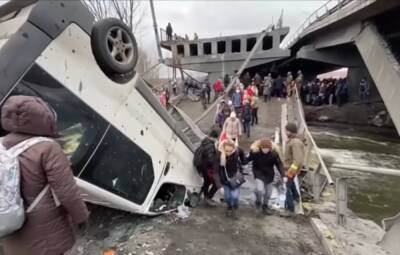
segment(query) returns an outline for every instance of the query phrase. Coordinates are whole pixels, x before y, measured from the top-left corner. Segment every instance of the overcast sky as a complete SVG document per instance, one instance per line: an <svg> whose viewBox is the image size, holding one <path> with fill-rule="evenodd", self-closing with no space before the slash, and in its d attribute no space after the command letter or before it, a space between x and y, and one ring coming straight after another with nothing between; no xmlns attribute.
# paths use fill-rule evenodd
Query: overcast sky
<svg viewBox="0 0 400 255"><path fill-rule="evenodd" d="M298 0L287 1L283 0L233 1L193 1L182 0L178 1L154 1L157 22L159 27L165 28L168 22L171 22L174 32L183 37L187 33L191 39L196 31L200 38L217 36L259 32L265 28L274 21L276 23L281 13L282 9L284 10L283 21L284 26L290 26L292 34L302 22L315 10L327 1L314 0L304 1ZM155 39L150 8L148 1L142 1L146 12L142 33L136 35L137 39L144 49L156 58L156 48Z"/></svg>

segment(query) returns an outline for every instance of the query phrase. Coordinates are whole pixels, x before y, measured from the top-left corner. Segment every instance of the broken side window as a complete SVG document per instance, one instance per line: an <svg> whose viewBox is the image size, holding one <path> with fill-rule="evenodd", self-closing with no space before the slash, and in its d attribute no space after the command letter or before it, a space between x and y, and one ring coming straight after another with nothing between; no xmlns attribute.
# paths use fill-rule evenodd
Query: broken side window
<svg viewBox="0 0 400 255"><path fill-rule="evenodd" d="M137 204L142 204L145 200L149 192L154 181L154 174L152 160L149 154L148 154L117 129L112 126L107 133L94 156L90 161L87 167L80 178L125 198Z"/></svg>
<svg viewBox="0 0 400 255"><path fill-rule="evenodd" d="M181 185L174 184L168 183L164 183L160 188L150 208L150 211L155 212L162 212L171 210L176 209L180 204L181 206L184 202L185 197L186 193L186 189L185 186Z"/></svg>

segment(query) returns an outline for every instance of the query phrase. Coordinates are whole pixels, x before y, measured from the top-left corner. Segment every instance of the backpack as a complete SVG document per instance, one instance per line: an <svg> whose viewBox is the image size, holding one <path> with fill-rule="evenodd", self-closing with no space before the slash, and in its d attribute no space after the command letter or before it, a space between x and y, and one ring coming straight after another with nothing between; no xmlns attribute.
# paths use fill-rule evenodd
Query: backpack
<svg viewBox="0 0 400 255"><path fill-rule="evenodd" d="M203 155L204 147L202 143L195 151L194 153L193 164L197 169L197 170L200 174L201 171L201 167L203 162Z"/></svg>
<svg viewBox="0 0 400 255"><path fill-rule="evenodd" d="M25 220L25 213L30 213L38 204L50 188L47 184L44 189L39 194L25 212L24 203L20 193L20 167L18 158L24 151L37 144L43 142L53 142L53 140L42 137L35 137L24 141L14 146L8 150L0 143L0 238L10 234L21 228ZM57 206L59 205L59 202L53 193L54 198Z"/></svg>

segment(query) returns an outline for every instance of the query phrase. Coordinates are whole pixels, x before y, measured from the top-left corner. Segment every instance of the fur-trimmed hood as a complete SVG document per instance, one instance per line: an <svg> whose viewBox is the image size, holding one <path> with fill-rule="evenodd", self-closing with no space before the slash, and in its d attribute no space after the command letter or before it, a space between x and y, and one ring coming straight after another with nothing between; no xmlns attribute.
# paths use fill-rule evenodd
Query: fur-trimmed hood
<svg viewBox="0 0 400 255"><path fill-rule="evenodd" d="M251 152L255 153L260 151L260 144L261 140L257 140L251 144L250 148ZM272 143L272 151L279 152L279 148L278 145L273 142Z"/></svg>

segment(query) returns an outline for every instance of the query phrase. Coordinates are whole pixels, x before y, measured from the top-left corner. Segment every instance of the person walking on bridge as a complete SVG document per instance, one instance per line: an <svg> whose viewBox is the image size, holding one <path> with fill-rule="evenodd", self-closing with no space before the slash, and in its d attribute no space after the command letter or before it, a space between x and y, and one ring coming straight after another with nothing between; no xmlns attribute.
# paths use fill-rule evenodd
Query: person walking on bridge
<svg viewBox="0 0 400 255"><path fill-rule="evenodd" d="M268 202L271 196L273 188L273 181L275 176L275 172L274 167L278 169L282 178L285 176L283 165L278 153L273 147L273 143L270 139L264 138L265 139L258 140L253 143L250 148L250 153L248 157L244 160L243 164L248 164L249 162L253 162L252 168L256 186L255 192L256 198L256 207L257 211L261 211L266 215L271 215L272 211L269 207Z"/></svg>
<svg viewBox="0 0 400 255"><path fill-rule="evenodd" d="M230 74L225 74L224 78L224 82L223 80L225 88L227 88L229 85L231 81L231 79L229 75Z"/></svg>
<svg viewBox="0 0 400 255"><path fill-rule="evenodd" d="M218 80L214 83L213 87L214 91L214 98L213 102L214 101L221 96L224 91L224 84L223 84L221 79L216 79Z"/></svg>
<svg viewBox="0 0 400 255"><path fill-rule="evenodd" d="M206 78L204 82L204 83L206 86L206 98L207 104L210 104L211 94L211 84L209 80L209 78Z"/></svg>
<svg viewBox="0 0 400 255"><path fill-rule="evenodd" d="M214 169L217 152L217 145L218 133L214 129L206 138L202 140L201 145L201 174L204 180L201 192L205 193L204 194L205 202L208 206L213 207L217 206L213 199L214 196L218 190L223 185L219 184L219 176L218 169Z"/></svg>
<svg viewBox="0 0 400 255"><path fill-rule="evenodd" d="M173 31L171 23L169 22L166 28L167 40L170 40L168 41L172 40L172 37Z"/></svg>
<svg viewBox="0 0 400 255"><path fill-rule="evenodd" d="M251 125L258 125L258 113L259 103L259 99L257 95L256 95L251 98L252 120L251 123Z"/></svg>
<svg viewBox="0 0 400 255"><path fill-rule="evenodd" d="M249 99L245 99L245 104L244 102L242 117L243 126L243 130L246 134L248 139L249 137L250 139L250 124L252 120L252 112L251 105Z"/></svg>
<svg viewBox="0 0 400 255"><path fill-rule="evenodd" d="M207 86L204 82L201 86L200 97L201 102L204 110L208 109L207 108Z"/></svg>
<svg viewBox="0 0 400 255"><path fill-rule="evenodd" d="M287 189L285 206L286 210L281 216L288 217L294 216L295 212L294 201L299 202L300 196L297 189L294 181L295 177L299 174L302 168L305 153L304 144L299 138L297 134L298 130L296 123L288 123L285 128L288 139L285 154L285 167L287 170L286 176L284 180Z"/></svg>
<svg viewBox="0 0 400 255"><path fill-rule="evenodd" d="M224 189L224 200L227 205L227 209L226 213L227 217L238 218L237 212L239 205L240 185L243 184L244 180L242 172L242 167L240 159L240 151L236 145L235 142L229 139L225 139L220 145L219 152L217 153L215 169L219 169L220 179Z"/></svg>
<svg viewBox="0 0 400 255"><path fill-rule="evenodd" d="M263 90L264 102L267 102L270 98L271 94L272 82L272 77L270 72L268 75L269 76L264 77L264 86Z"/></svg>
<svg viewBox="0 0 400 255"><path fill-rule="evenodd" d="M242 102L243 95L242 92L239 87L236 87L236 89L232 96L232 98L231 100L233 104L234 108L235 111L238 116L241 112Z"/></svg>
<svg viewBox="0 0 400 255"><path fill-rule="evenodd" d="M235 112L231 112L231 114L229 118L227 119L226 120L223 127L222 133L225 133L228 138L234 141L238 141L242 135L242 130L240 121L237 117Z"/></svg>

